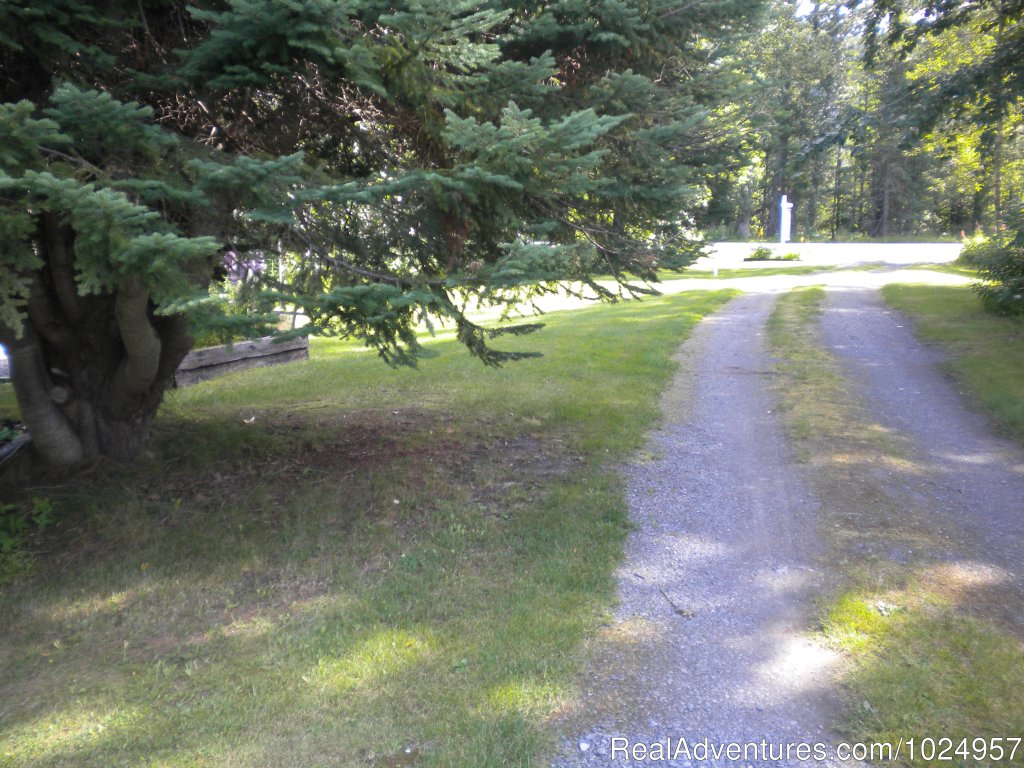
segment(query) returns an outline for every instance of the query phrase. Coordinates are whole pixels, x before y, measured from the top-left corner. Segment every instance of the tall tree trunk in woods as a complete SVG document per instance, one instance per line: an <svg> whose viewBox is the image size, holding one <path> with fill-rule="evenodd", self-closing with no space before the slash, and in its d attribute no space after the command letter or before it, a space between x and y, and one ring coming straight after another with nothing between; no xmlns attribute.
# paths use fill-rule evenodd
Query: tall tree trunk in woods
<svg viewBox="0 0 1024 768"><path fill-rule="evenodd" d="M879 236L884 237L888 237L890 230L891 208L891 185L887 176L883 185L882 202L882 207Z"/></svg>
<svg viewBox="0 0 1024 768"><path fill-rule="evenodd" d="M833 213L831 231L831 240L836 242L840 221L841 182L842 170L842 146L837 144L836 151L836 160L833 199Z"/></svg>
<svg viewBox="0 0 1024 768"><path fill-rule="evenodd" d="M995 133L993 148L993 217L994 229L997 236L1003 229L1002 180L1003 149L1005 118L1004 100L1000 97L998 118L994 127ZM998 9L999 15L996 42L997 47L1001 47L1005 37L1005 2L1000 1Z"/></svg>
<svg viewBox="0 0 1024 768"><path fill-rule="evenodd" d="M857 197L856 230L863 233L866 229L866 210L865 201L866 179L866 161L861 157L858 162Z"/></svg>
<svg viewBox="0 0 1024 768"><path fill-rule="evenodd" d="M802 208L806 212L803 232L809 235L813 236L817 229L818 221L818 207L819 203L818 192L822 182L822 174L821 165L817 157L813 161L810 187L805 195L806 201Z"/></svg>
<svg viewBox="0 0 1024 768"><path fill-rule="evenodd" d="M782 136L779 141L779 147L774 160L774 168L768 179L764 203L765 211L765 237L770 239L778 237L780 230L780 214L779 203L782 195L788 192L788 183L787 170L789 163L789 136Z"/></svg>
<svg viewBox="0 0 1024 768"><path fill-rule="evenodd" d="M1003 153L1003 129L1004 121L1001 117L996 126L996 135L993 150L993 217L994 229L996 233L1001 232L1003 227L1002 175Z"/></svg>

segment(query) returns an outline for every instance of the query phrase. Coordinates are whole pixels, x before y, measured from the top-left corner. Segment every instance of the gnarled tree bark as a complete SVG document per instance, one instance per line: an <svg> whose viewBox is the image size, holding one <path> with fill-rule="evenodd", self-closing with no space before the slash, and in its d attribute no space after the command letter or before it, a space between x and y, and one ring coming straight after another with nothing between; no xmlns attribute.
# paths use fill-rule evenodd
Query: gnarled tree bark
<svg viewBox="0 0 1024 768"><path fill-rule="evenodd" d="M193 344L184 317L155 315L149 292L139 277L123 277L115 292L97 295L79 295L74 272L74 232L49 213L40 218L39 245L45 264L34 276L26 311L27 318L19 332L0 325L0 340L9 350L12 380L24 423L28 427L36 454L47 465L71 465L100 454L124 461L137 456L144 446L154 416L180 362Z"/></svg>

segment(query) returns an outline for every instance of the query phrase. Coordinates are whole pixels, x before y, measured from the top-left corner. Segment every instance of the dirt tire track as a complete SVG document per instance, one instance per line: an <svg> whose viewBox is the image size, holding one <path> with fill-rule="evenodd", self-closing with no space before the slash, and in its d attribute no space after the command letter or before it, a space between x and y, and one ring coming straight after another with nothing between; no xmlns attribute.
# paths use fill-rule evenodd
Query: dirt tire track
<svg viewBox="0 0 1024 768"><path fill-rule="evenodd" d="M1020 446L996 435L983 417L971 411L952 380L942 372L943 355L920 341L913 334L911 321L885 304L876 290L829 290L821 319L822 337L852 389L867 408L869 417L885 428L911 439L915 472L893 473L885 490L894 497L904 499L908 512L924 519L940 541L936 551L916 554L923 560L946 564L978 592L973 598L987 603L997 616L1024 635L1024 451ZM983 595L987 581L996 594Z"/></svg>
<svg viewBox="0 0 1024 768"><path fill-rule="evenodd" d="M596 643L582 703L560 723L566 737L554 766L570 768L623 764L622 754L613 755L613 737L643 743L685 738L689 741L801 743L836 742L830 728L839 708L834 682L837 657L812 638L813 598L821 583L813 558L820 552L815 532L815 503L783 440L771 386L774 370L765 348L765 326L775 298L770 294L747 294L704 321L682 349L683 366L665 397L666 421L648 446L655 458L628 468L628 498L636 529L629 539L625 561L618 573L621 601L613 623ZM836 764L807 761L754 759L722 764L790 766ZM695 763L682 759L658 764L685 767Z"/></svg>

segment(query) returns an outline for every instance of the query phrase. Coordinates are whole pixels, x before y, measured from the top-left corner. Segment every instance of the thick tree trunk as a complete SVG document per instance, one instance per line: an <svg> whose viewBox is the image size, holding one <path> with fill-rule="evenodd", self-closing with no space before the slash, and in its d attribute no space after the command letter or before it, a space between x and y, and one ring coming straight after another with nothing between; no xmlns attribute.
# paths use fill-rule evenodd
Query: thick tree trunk
<svg viewBox="0 0 1024 768"><path fill-rule="evenodd" d="M881 210L879 226L879 235L882 237L888 237L891 214L891 185L887 173L883 183Z"/></svg>
<svg viewBox="0 0 1024 768"><path fill-rule="evenodd" d="M868 231L871 236L878 237L888 237L890 230L890 222L892 215L892 163L890 158L883 148L872 160L872 165L870 195L872 210L870 225Z"/></svg>
<svg viewBox="0 0 1024 768"><path fill-rule="evenodd" d="M1002 187L1003 151L1005 116L1004 109L1000 107L999 116L995 126L995 136L993 144L993 216L994 230L997 237L1001 234L1003 227L1003 192ZM1003 44L1005 31L1005 3L1001 0L999 4L999 13L998 26L996 38L998 47ZM1000 98L1000 106L1004 103Z"/></svg>
<svg viewBox="0 0 1024 768"><path fill-rule="evenodd" d="M858 158L857 171L858 171L857 186L857 198L856 231L860 233L864 232L866 228L865 223L866 175L866 161L862 158Z"/></svg>
<svg viewBox="0 0 1024 768"><path fill-rule="evenodd" d="M1004 120L1001 116L996 125L996 134L993 146L993 156L992 160L993 170L993 221L994 231L997 236L1003 231L1003 191L1002 186Z"/></svg>
<svg viewBox="0 0 1024 768"><path fill-rule="evenodd" d="M153 418L178 366L192 344L185 318L156 316L147 290L139 278L126 277L111 294L79 296L74 280L73 261L73 233L49 215L42 216L39 241L46 265L34 275L26 318L20 333L0 326L0 339L10 351L11 375L22 418L28 428L36 454L47 465L69 465L100 455L125 461L137 456L144 446Z"/></svg>
<svg viewBox="0 0 1024 768"><path fill-rule="evenodd" d="M66 402L69 394L66 389L53 384L45 360L45 352L34 328L29 324L23 330L20 338L8 333L3 338L8 351L11 367L12 380L22 419L30 428L34 446L38 454L46 459L48 463L66 465L81 461L85 455L82 441L76 432L74 426L61 409L61 400Z"/></svg>
<svg viewBox="0 0 1024 768"><path fill-rule="evenodd" d="M780 148L775 158L775 166L771 176L765 201L766 213L765 238L778 238L781 224L779 204L782 196L789 188L789 181L787 173L789 162L789 146L788 137L781 137L780 142Z"/></svg>

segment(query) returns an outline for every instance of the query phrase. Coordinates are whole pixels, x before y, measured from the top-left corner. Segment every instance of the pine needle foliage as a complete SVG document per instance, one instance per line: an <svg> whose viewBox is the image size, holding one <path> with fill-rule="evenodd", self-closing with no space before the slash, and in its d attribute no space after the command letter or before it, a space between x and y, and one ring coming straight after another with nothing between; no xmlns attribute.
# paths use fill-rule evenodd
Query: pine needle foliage
<svg viewBox="0 0 1024 768"><path fill-rule="evenodd" d="M692 262L698 252L693 225L711 173L736 154L719 110L718 63L756 14L760 3L713 0L695 4L661 0L549 1L412 0L384 5L372 0L219 0L198 4L172 0L10 0L0 8L0 339L11 352L19 404L43 459L65 465L99 453L127 459L138 452L162 395L195 334L268 331L266 311L245 315L225 305L223 296L244 297L262 311L276 303L302 309L313 321L300 332L359 337L391 362L415 362L417 325L427 317L448 319L471 352L490 365L517 358L490 345L496 334L533 332L534 322L496 332L476 326L461 310L468 298L507 307L564 284L590 284L609 299L628 291L629 281ZM614 292L593 282L594 274L613 274L627 287ZM223 290L224 280L242 280L246 290Z"/></svg>

